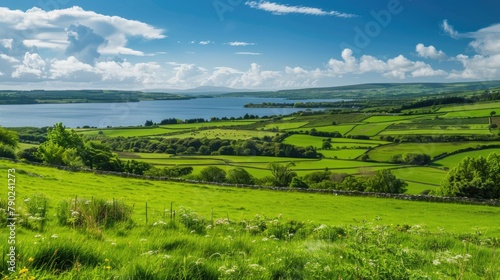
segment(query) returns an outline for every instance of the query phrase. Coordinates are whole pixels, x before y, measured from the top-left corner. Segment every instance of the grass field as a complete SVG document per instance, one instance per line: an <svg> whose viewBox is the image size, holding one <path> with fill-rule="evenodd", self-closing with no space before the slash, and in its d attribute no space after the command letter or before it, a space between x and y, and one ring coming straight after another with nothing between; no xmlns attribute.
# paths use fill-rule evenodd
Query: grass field
<svg viewBox="0 0 500 280"><path fill-rule="evenodd" d="M317 131L324 132L336 132L336 131L342 134L342 135L346 135L350 130L352 130L355 125L353 124L351 125L338 125L322 126L314 127Z"/></svg>
<svg viewBox="0 0 500 280"><path fill-rule="evenodd" d="M386 129L390 124L391 123L371 123L369 124L361 124L354 127L348 134L349 135L358 135L375 136L377 135Z"/></svg>
<svg viewBox="0 0 500 280"><path fill-rule="evenodd" d="M479 146L497 144L494 142L481 142L469 142L447 143L408 143L394 144L378 147L372 150L368 153L369 157L374 160L387 162L391 161L393 156L399 154L403 154L407 152L412 153L417 153L421 154L424 153L434 157L443 153L450 153L459 150L467 148L473 148Z"/></svg>
<svg viewBox="0 0 500 280"><path fill-rule="evenodd" d="M465 152L452 155L436 161L433 164L437 166L443 166L451 168L455 167L459 163L462 158L469 157L476 158L480 156L486 158L489 154L494 152L500 155L500 149L498 148L494 148L492 149L488 149L473 151Z"/></svg>
<svg viewBox="0 0 500 280"><path fill-rule="evenodd" d="M468 111L472 111L484 109L500 109L500 102L486 102L484 103L480 103L464 105L452 106L447 106L439 109L439 112L455 112Z"/></svg>
<svg viewBox="0 0 500 280"><path fill-rule="evenodd" d="M324 140L329 138L327 137L321 137L306 135L299 134L295 134L286 138L282 143L290 144L303 147L312 146L317 148L321 148ZM332 148L340 147L339 148L346 147L344 148L367 147L374 147L387 142L381 141L362 140L358 139L340 138L331 138Z"/></svg>
<svg viewBox="0 0 500 280"><path fill-rule="evenodd" d="M363 120L364 123L381 123L390 122L392 123L397 122L414 119L416 118L420 118L423 116L415 115L407 115L401 116L395 115L397 116L392 116L388 115L390 116L372 116L368 118Z"/></svg>
<svg viewBox="0 0 500 280"><path fill-rule="evenodd" d="M491 135L490 131L486 128L482 129L465 129L457 128L453 129L449 128L444 129L437 127L434 129L420 129L398 130L394 130L388 129L383 131L378 135Z"/></svg>
<svg viewBox="0 0 500 280"><path fill-rule="evenodd" d="M163 128L174 129L196 129L208 127L214 127L235 126L240 126L252 124L262 120L236 120L234 121L225 121L215 122L193 123L172 124L164 125L159 126Z"/></svg>
<svg viewBox="0 0 500 280"><path fill-rule="evenodd" d="M172 133L177 133L187 131L184 129L178 129L156 128L125 128L123 129L111 129L89 130L80 130L78 134L87 135L98 135L101 131L104 136L113 137L120 137L118 136L126 137L130 137L137 136L135 137L151 136L155 136L167 134Z"/></svg>
<svg viewBox="0 0 500 280"><path fill-rule="evenodd" d="M164 138L190 138L188 137L197 138L202 138L215 139L217 138L233 140L244 139L249 139L255 137L261 138L265 136L273 137L280 133L264 131L248 130L242 130L220 129L209 129L211 130L190 131L192 132L178 134L174 135L165 136Z"/></svg>
<svg viewBox="0 0 500 280"><path fill-rule="evenodd" d="M349 159L354 159L360 156L366 152L368 150L364 149L340 149L338 150L323 150L319 151L324 157L328 158Z"/></svg>
<svg viewBox="0 0 500 280"><path fill-rule="evenodd" d="M378 216L387 224L421 224L433 229L443 228L453 232L474 232L476 228L491 236L500 235L500 225L496 221L500 212L500 208L470 205L416 202L388 199L337 196L316 194L306 194L290 192L276 192L264 190L253 190L214 186L143 180L79 172L69 172L46 167L40 167L0 160L0 170L5 173L8 168L16 168L17 197L21 201L35 193L43 193L50 198L54 205L61 199L69 199L77 197L99 197L110 199L114 197L135 205L133 217L137 223L145 223L145 210L143 206L147 201L151 222L162 217L163 209L173 201L176 208L180 206L195 210L205 217L209 217L213 208L216 217L229 217L233 219L252 219L257 214L269 217L273 217L279 214L299 220L331 224L350 224L355 220L373 219Z"/></svg>
<svg viewBox="0 0 500 280"><path fill-rule="evenodd" d="M279 130L294 130L299 128L303 126L309 122L288 122L286 123L274 123L268 124L263 128L266 130L278 129Z"/></svg>
<svg viewBox="0 0 500 280"><path fill-rule="evenodd" d="M15 274L8 273L6 262L0 263L0 275L10 277L5 279L267 279L364 279L410 279L416 275L427 278L438 274L446 280L463 275L463 279L497 279L500 274L497 249L500 226L497 222L500 208L475 205L419 202L390 199L246 189L134 179L32 166L0 160L0 172L6 173L6 169L14 168L16 172L17 210L23 212L42 195L48 198L45 225L41 230L24 226L25 221L16 226L16 264L20 267ZM132 207L131 221L104 226L88 226L80 229L75 225L62 226L57 223L62 199L76 205L93 204L97 198L122 202ZM1 238L7 240L8 230L0 232ZM82 207L71 215L84 215ZM29 221L31 227L39 225L38 221Z"/></svg>
<svg viewBox="0 0 500 280"><path fill-rule="evenodd" d="M489 117L491 112L492 112L492 109L477 109L477 110L457 111L450 112L446 113L443 117L448 118L454 118L483 117ZM500 108L496 108L496 109L500 109Z"/></svg>

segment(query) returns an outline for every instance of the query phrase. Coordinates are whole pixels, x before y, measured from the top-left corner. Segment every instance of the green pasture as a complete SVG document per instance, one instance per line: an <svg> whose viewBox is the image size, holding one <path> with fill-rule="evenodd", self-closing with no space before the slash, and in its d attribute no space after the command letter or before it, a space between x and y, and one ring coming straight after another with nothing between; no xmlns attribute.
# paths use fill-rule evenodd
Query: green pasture
<svg viewBox="0 0 500 280"><path fill-rule="evenodd" d="M101 131L104 136L111 137L120 137L118 136L127 137L137 137L150 136L165 135L163 134L182 132L187 131L184 129L170 129L158 127L152 128L128 128L114 129L82 130L78 131L79 134L86 135L97 135Z"/></svg>
<svg viewBox="0 0 500 280"><path fill-rule="evenodd" d="M8 168L16 168L16 188L17 198L20 202L34 193L43 193L51 199L49 209L53 209L61 199L87 198L98 197L108 199L121 199L134 207L133 219L140 224L145 224L145 203L147 202L150 221L155 221L161 217L164 209L173 201L175 209L183 206L196 211L207 218L213 210L216 217L229 217L234 220L251 219L257 214L269 217L274 217L280 214L291 219L338 225L350 224L354 221L371 220L377 217L387 224L416 224L425 225L432 229L440 228L453 232L459 232L480 230L485 234L491 236L500 236L500 225L497 221L500 214L500 208L470 205L405 201L401 200L287 192L277 192L265 190L255 190L212 186L204 184L187 184L171 182L152 181L81 172L69 172L52 168L35 166L0 160L0 171L5 173Z"/></svg>
<svg viewBox="0 0 500 280"><path fill-rule="evenodd" d="M417 115L390 115L382 116L378 115L376 116L372 116L362 121L365 123L374 123L397 122L411 120L416 118L420 118L423 116Z"/></svg>
<svg viewBox="0 0 500 280"><path fill-rule="evenodd" d="M279 133L273 132L264 131L246 130L220 129L210 129L208 130L192 131L187 133L183 133L174 135L165 136L164 138L202 138L215 139L217 138L233 140L250 139L254 137L261 138L265 136L274 137Z"/></svg>
<svg viewBox="0 0 500 280"><path fill-rule="evenodd" d="M160 127L164 128L173 129L196 129L210 127L215 127L236 126L241 126L246 125L253 124L261 120L236 120L234 121L225 121L213 122L193 123L171 124L164 125L160 125Z"/></svg>
<svg viewBox="0 0 500 280"><path fill-rule="evenodd" d="M473 141L471 142L454 142L450 143L446 142L436 143L405 143L393 144L377 147L371 150L368 154L371 159L377 161L386 162L390 162L393 156L395 155L407 153L427 154L433 157L445 153L450 153L461 149L478 147L478 146L498 144L494 142L478 141Z"/></svg>
<svg viewBox="0 0 500 280"><path fill-rule="evenodd" d="M443 117L448 118L465 118L472 117L470 118L477 117L489 117L491 112L495 110L495 107L491 109L479 109L475 110L459 111L455 111L446 113ZM500 108L496 108L496 109L500 110Z"/></svg>
<svg viewBox="0 0 500 280"><path fill-rule="evenodd" d="M469 129L457 128L459 127L453 128L449 127L445 129L437 127L434 129L404 129L406 130L397 129L395 130L387 129L383 131L378 135L492 135L488 129Z"/></svg>
<svg viewBox="0 0 500 280"><path fill-rule="evenodd" d="M322 154L326 158L351 159L355 159L360 156L364 154L367 150L365 149L339 149L337 150L319 150L318 152Z"/></svg>
<svg viewBox="0 0 500 280"><path fill-rule="evenodd" d="M464 152L448 156L434 162L433 164L437 166L442 166L450 168L452 168L458 165L458 164L463 158L467 157L476 158L480 156L486 158L489 154L494 152L500 155L500 148L494 148L490 149L478 150L474 151Z"/></svg>
<svg viewBox="0 0 500 280"><path fill-rule="evenodd" d="M315 127L313 128L320 132L338 132L342 134L342 135L346 135L350 130L352 130L355 125L351 124L353 125L339 125L321 126Z"/></svg>
<svg viewBox="0 0 500 280"><path fill-rule="evenodd" d="M307 124L309 122L288 122L284 123L271 123L264 126L264 130L273 130L271 129L286 130L297 129Z"/></svg>
<svg viewBox="0 0 500 280"><path fill-rule="evenodd" d="M299 134L295 134L290 136L283 140L283 143L288 144L304 147L311 146L318 148L321 148L324 140L328 139L328 137L322 137L314 136ZM362 146L363 147L374 147L387 142L381 141L363 140L359 139L341 138L330 138L332 146L334 149L338 147L341 148L353 148Z"/></svg>
<svg viewBox="0 0 500 280"><path fill-rule="evenodd" d="M408 181L429 185L435 187L440 186L442 181L445 177L448 172L440 169L429 167L414 167L406 167L394 169L391 170L394 175L401 179Z"/></svg>
<svg viewBox="0 0 500 280"><path fill-rule="evenodd" d="M391 123L372 123L368 124L361 124L354 127L348 134L349 135L358 135L375 136L384 131L390 124Z"/></svg>
<svg viewBox="0 0 500 280"><path fill-rule="evenodd" d="M469 104L465 105L447 106L443 107L439 109L439 112L453 112L472 111L486 109L499 109L500 111L500 102L485 102L483 103Z"/></svg>

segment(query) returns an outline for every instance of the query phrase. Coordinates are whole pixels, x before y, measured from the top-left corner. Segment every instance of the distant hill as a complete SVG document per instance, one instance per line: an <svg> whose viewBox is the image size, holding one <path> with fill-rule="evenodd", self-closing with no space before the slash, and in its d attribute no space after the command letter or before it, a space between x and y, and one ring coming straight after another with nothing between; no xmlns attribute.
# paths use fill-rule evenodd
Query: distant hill
<svg viewBox="0 0 500 280"><path fill-rule="evenodd" d="M448 94L486 90L500 87L500 81L486 81L482 82L470 82L448 83L377 83L353 85L333 87L313 88L272 91L254 92L235 92L223 94L224 97L270 97L294 99L306 99L351 98L368 98L374 96L388 98L392 96L396 96L400 98L404 96L412 97L421 95L438 94Z"/></svg>
<svg viewBox="0 0 500 280"><path fill-rule="evenodd" d="M249 92L249 90L231 88L227 87L204 86L200 86L202 87L197 87L195 88L182 90L178 89L154 89L146 90L144 91L151 92L165 92L181 94L186 95L217 95L229 93L242 92Z"/></svg>

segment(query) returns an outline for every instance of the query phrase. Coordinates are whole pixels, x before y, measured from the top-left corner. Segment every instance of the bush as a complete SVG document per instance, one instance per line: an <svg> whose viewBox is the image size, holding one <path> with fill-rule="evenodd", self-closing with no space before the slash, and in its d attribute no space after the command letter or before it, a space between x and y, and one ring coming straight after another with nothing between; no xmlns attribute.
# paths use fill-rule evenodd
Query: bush
<svg viewBox="0 0 500 280"><path fill-rule="evenodd" d="M16 159L16 154L13 148L2 144L0 144L0 157L15 159Z"/></svg>

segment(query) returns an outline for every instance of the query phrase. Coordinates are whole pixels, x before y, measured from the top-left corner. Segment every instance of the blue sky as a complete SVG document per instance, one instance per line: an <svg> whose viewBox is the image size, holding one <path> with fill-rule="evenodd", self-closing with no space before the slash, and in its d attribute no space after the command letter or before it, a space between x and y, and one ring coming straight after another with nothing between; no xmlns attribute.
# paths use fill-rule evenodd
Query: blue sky
<svg viewBox="0 0 500 280"><path fill-rule="evenodd" d="M219 86L257 90L333 86L372 82L450 82L500 79L500 3L496 1L441 0L437 1L395 0L374 1L364 0L314 0L308 1L286 0L253 1L239 0L193 0L175 1L153 0L138 1L54 0L21 1L5 0L0 5L0 80L2 88L46 88L177 89L204 86Z"/></svg>

